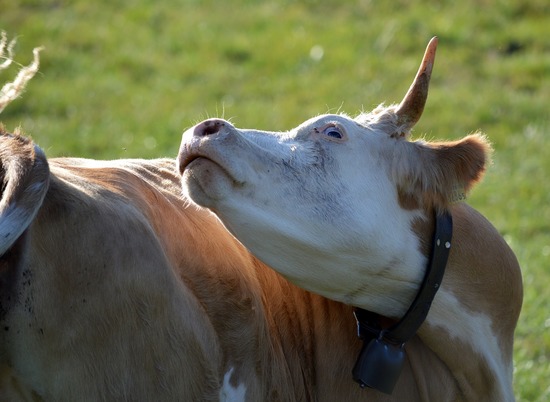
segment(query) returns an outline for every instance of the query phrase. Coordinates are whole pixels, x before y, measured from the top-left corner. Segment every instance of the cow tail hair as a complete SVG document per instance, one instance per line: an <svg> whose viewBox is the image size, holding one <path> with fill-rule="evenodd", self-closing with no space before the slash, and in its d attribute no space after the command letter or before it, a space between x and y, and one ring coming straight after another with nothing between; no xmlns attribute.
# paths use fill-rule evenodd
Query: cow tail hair
<svg viewBox="0 0 550 402"><path fill-rule="evenodd" d="M12 82L8 82L0 88L0 114L6 106L21 95L27 84L34 76L38 72L39 66L39 53L43 48L39 47L34 49L33 50L33 61L28 65L22 68ZM5 70L13 63L13 50L16 42L15 38L8 43L6 33L2 31L0 34L0 71Z"/></svg>

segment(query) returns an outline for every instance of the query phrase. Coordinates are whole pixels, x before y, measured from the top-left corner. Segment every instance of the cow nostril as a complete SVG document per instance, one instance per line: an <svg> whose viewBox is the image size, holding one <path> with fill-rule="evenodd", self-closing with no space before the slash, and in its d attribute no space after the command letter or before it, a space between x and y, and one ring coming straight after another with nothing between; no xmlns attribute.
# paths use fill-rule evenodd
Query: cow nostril
<svg viewBox="0 0 550 402"><path fill-rule="evenodd" d="M197 125L193 133L198 136L206 136L218 133L225 124L223 120L217 119L210 119L212 120L207 120Z"/></svg>
<svg viewBox="0 0 550 402"><path fill-rule="evenodd" d="M203 132L204 135L208 135L217 133L219 130L219 126L217 125L206 126Z"/></svg>

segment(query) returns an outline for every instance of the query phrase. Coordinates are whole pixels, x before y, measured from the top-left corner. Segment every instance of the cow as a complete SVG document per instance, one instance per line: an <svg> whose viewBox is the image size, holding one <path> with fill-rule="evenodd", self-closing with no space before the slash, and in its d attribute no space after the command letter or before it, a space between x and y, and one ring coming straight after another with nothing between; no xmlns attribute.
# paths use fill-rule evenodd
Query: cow
<svg viewBox="0 0 550 402"><path fill-rule="evenodd" d="M212 211L248 250L294 285L320 296L332 306L355 306L359 335L383 356L363 372L364 357L358 358L357 383L382 390L356 395L348 377L330 382L315 380L315 400L476 401L513 401L513 337L522 302L522 279L517 259L507 243L489 221L465 202L466 193L482 178L492 149L483 134L475 133L455 141L428 142L410 140L410 132L424 111L438 38L431 39L412 85L400 104L379 107L353 118L343 114L319 115L284 133L239 129L223 119L208 119L184 132L177 161L186 194L196 204ZM320 306L312 301L308 306L310 317L303 332L325 344L305 349L304 355L316 357L308 366L318 376L332 370L322 360L328 358L339 373L348 370L354 364L341 356L354 352L347 348L354 342L337 329L345 326L349 336L349 316L326 312L324 321L318 314ZM410 336L394 338L395 344L387 337L408 317L417 297L425 300ZM433 271L444 277L432 282ZM401 361L401 367L393 367L392 359Z"/></svg>
<svg viewBox="0 0 550 402"><path fill-rule="evenodd" d="M0 129L0 401L385 401L512 400L511 369L513 331L521 303L521 278L513 254L496 230L480 215L462 203L449 205L454 221L453 243L444 280L425 323L407 343L404 365L391 394L357 385L351 373L364 342L357 335L357 308L370 309L384 326L393 324L414 296L431 243L425 239L433 223L423 208L443 207L443 195L420 193L418 187L435 183L413 181L388 195L402 171L386 171L387 148L382 148L383 111L353 122L344 116L331 116L343 125L315 133L310 146L297 141L294 131L280 135L238 131L222 119L201 123L185 134L181 155L172 159L102 161L77 158L48 158L38 145L24 135ZM320 146L324 134L331 145L345 145L354 130L367 131L379 145L368 151L374 165L363 173L366 184L376 192L352 207L347 185L337 173L337 156ZM484 147L481 137L454 144L416 144L417 149L450 169L475 165L477 159L458 160L472 147ZM372 262L396 251L396 245L385 243L388 232L382 223L394 226L393 240L402 242L403 252L388 259L394 263L376 272ZM398 169L412 160L403 137L391 139L402 146ZM444 170L435 189L447 188L454 171ZM343 295L336 292L345 276L358 280ZM304 147L326 153L310 155L311 168L304 169ZM363 237L363 254L353 254L354 234ZM282 166L271 168L260 154L272 155ZM426 162L414 168L419 181L426 176ZM309 204L286 206L299 195ZM257 243L281 255L273 260ZM331 263L340 274L325 278ZM256 188L261 178L274 190ZM241 160L241 168L229 153L237 152ZM371 231L361 225L375 217ZM324 164L327 176L314 178ZM299 180L303 188L295 195L292 190ZM430 153L445 152L441 161ZM354 213L368 210L365 220ZM276 176L285 170L290 176Z"/></svg>
<svg viewBox="0 0 550 402"><path fill-rule="evenodd" d="M183 197L174 159L98 161L75 158L46 158L42 150L25 136L1 132L0 153L3 189L0 205L0 322L0 401L205 401L316 400L320 390L335 398L347 380L348 359L357 345L352 327L342 330L353 319L347 307L301 290L258 261L230 234L210 211L197 208ZM342 368L331 368L335 361L330 344L344 335L337 359ZM348 393L362 395L351 384Z"/></svg>

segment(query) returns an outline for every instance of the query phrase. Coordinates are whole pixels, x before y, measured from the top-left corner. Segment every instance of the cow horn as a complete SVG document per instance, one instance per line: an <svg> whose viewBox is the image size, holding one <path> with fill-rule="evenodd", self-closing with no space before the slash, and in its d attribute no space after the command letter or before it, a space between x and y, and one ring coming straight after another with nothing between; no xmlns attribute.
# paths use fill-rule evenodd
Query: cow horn
<svg viewBox="0 0 550 402"><path fill-rule="evenodd" d="M411 128L417 123L421 116L427 99L429 83L433 66L438 41L438 37L433 37L428 44L422 61L420 65L419 69L413 82L404 98L397 108L396 112L398 125L401 135L408 133Z"/></svg>

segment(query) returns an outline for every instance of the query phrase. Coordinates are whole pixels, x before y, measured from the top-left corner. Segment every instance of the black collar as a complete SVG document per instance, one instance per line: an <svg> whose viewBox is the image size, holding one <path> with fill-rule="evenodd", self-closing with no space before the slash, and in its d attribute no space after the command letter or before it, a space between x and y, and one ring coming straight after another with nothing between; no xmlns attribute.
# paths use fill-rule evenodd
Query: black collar
<svg viewBox="0 0 550 402"><path fill-rule="evenodd" d="M429 263L422 283L415 299L404 316L394 325L386 329L381 328L378 315L357 307L354 312L357 322L358 336L364 341L362 349L353 370L353 378L363 387L371 387L386 393L391 393L399 377L404 359L404 344L414 336L424 321L442 281L450 250L452 235L452 216L447 212L435 214L435 226L433 242Z"/></svg>

